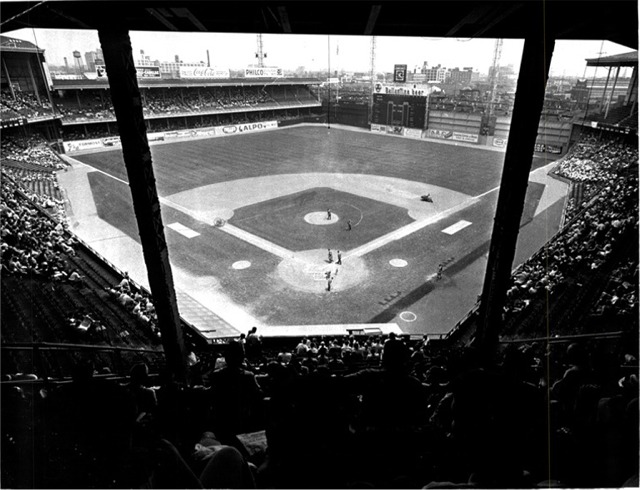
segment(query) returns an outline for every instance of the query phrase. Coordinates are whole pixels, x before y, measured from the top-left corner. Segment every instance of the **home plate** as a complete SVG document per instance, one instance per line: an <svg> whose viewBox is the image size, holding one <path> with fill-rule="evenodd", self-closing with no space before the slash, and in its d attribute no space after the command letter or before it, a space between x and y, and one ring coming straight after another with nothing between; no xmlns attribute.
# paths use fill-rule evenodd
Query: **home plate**
<svg viewBox="0 0 640 490"><path fill-rule="evenodd" d="M441 231L447 234L452 235L472 224L473 223L463 220L461 220L445 229Z"/></svg>
<svg viewBox="0 0 640 490"><path fill-rule="evenodd" d="M181 224L177 222L167 225L167 227L172 229L177 232L188 238L192 238L201 234L197 232L196 232Z"/></svg>

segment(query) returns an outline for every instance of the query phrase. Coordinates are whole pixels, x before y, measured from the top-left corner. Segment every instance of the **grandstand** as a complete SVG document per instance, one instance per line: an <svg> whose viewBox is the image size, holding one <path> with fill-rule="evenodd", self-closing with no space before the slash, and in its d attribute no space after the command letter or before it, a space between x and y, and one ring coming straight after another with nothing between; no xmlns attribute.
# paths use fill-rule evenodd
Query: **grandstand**
<svg viewBox="0 0 640 490"><path fill-rule="evenodd" d="M348 4L337 13L319 5L219 3L214 17L200 2L166 3L161 9L133 2L120 9L101 2L3 5L3 28L97 28L110 79L49 79L42 48L2 35L2 194L0 200L2 247L2 410L1 485L13 488L262 488L621 487L638 485L638 170L637 111L637 54L587 63L631 63L634 75L621 103L600 104L596 116L562 118L566 107L544 93L554 40L607 38L637 49L637 8L627 2L589 2L576 9L571 26L560 20L569 2L546 2L544 34L530 20L544 15L536 1L506 8L502 2ZM180 80L135 77L128 30L202 31L356 34L526 38L516 95L504 93L497 104L470 93L413 97L375 95L375 85L341 90L340 98L311 78ZM427 13L440 22L423 25Z"/></svg>
<svg viewBox="0 0 640 490"><path fill-rule="evenodd" d="M279 120L302 119L317 116L320 103L311 93L313 85L320 82L312 79L285 78L252 80L242 79L195 80L185 79L146 79L141 81L141 94L143 101L145 117L150 131L179 130L267 120ZM109 87L106 79L90 80L54 80L52 98L56 110L61 116L62 131L65 141L103 137L117 135L116 120L110 100Z"/></svg>

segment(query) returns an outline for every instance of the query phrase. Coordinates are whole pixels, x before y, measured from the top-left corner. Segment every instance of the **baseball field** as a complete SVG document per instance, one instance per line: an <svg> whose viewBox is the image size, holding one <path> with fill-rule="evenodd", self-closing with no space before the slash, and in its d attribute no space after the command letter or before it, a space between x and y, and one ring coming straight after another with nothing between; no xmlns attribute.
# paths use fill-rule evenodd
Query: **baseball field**
<svg viewBox="0 0 640 490"><path fill-rule="evenodd" d="M162 205L162 215L174 273L192 280L176 282L176 287L190 294L239 331L247 331L247 320L263 327L340 325L396 322L402 331L413 333L444 332L466 313L480 291L497 198L504 153L479 148L318 126L299 126L265 132L152 145L155 178ZM85 166L95 210L101 222L140 243L121 149L72 156ZM545 243L562 213L563 196L548 197L549 185L542 176L529 182L517 261L523 259ZM540 168L552 162L546 158L534 158L532 170ZM245 316L235 321L229 310L242 310ZM210 300L203 300L202 284L211 289ZM434 202L420 200L428 193ZM442 278L435 276L442 263ZM340 250L341 264L336 264Z"/></svg>

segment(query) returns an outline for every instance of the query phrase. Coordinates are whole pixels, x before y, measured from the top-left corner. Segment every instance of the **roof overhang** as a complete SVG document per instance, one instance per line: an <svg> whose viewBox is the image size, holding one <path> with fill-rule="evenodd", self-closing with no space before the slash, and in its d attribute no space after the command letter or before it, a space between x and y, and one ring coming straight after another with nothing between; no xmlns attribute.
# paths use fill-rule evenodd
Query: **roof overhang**
<svg viewBox="0 0 640 490"><path fill-rule="evenodd" d="M393 1L286 1L277 3L239 0L233 1L108 1L100 0L80 2L63 0L44 2L2 2L3 32L24 28L88 29L124 29L134 31L163 31L358 35L520 39L544 29L556 39L573 40L608 40L634 49L638 49L638 21L637 0L599 0L585 1L561 0L479 1L475 0Z"/></svg>
<svg viewBox="0 0 640 490"><path fill-rule="evenodd" d="M638 65L638 51L633 51L631 52L625 53L598 58L586 59L588 66L598 67L602 66L615 67L634 67Z"/></svg>

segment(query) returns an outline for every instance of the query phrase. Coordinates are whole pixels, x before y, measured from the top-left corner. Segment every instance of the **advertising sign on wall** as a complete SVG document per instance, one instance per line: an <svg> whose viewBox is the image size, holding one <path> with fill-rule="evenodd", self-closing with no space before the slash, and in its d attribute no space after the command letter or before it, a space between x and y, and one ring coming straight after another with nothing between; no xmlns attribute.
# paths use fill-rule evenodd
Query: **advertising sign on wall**
<svg viewBox="0 0 640 490"><path fill-rule="evenodd" d="M372 123L371 126L371 131L374 132L378 132L385 133L386 131L386 127L385 125L375 124Z"/></svg>
<svg viewBox="0 0 640 490"><path fill-rule="evenodd" d="M143 67L139 66L135 66L137 78L161 78L160 70L160 66L145 66Z"/></svg>
<svg viewBox="0 0 640 490"><path fill-rule="evenodd" d="M148 133L147 136L149 142L154 141L164 141L165 137L165 133L163 132L157 132L155 133Z"/></svg>
<svg viewBox="0 0 640 490"><path fill-rule="evenodd" d="M221 79L230 78L230 74L229 69L210 67L187 67L181 66L179 69L179 77L182 79Z"/></svg>
<svg viewBox="0 0 640 490"><path fill-rule="evenodd" d="M117 145L121 143L119 135L114 137L109 137L100 139L103 145L104 146L113 146Z"/></svg>
<svg viewBox="0 0 640 490"><path fill-rule="evenodd" d="M222 136L273 129L278 127L278 121L261 122L194 129L176 130L161 132L148 133L147 137L149 142L158 141L163 141L167 139ZM63 143L64 148L67 153L85 150L101 148L112 147L121 143L119 136L98 139L69 141Z"/></svg>
<svg viewBox="0 0 640 490"><path fill-rule="evenodd" d="M63 145L65 152L73 152L88 149L100 148L104 146L101 139L93 139L91 140L86 140L72 141L64 142Z"/></svg>
<svg viewBox="0 0 640 490"><path fill-rule="evenodd" d="M421 97L425 97L433 91L433 87L427 85L421 84L392 85L388 84L384 85L377 83L374 88L375 93L383 93L393 95L407 95Z"/></svg>
<svg viewBox="0 0 640 490"><path fill-rule="evenodd" d="M259 122L243 124L231 125L224 126L215 128L215 135L227 135L244 133L251 132L261 131L278 127L277 121L268 121L264 122Z"/></svg>
<svg viewBox="0 0 640 490"><path fill-rule="evenodd" d="M160 66L135 66L137 78L161 78L160 70ZM107 77L106 69L104 65L96 65L96 78L100 79Z"/></svg>
<svg viewBox="0 0 640 490"><path fill-rule="evenodd" d="M453 132L453 140L460 141L476 143L478 142L478 135L472 134L467 133Z"/></svg>
<svg viewBox="0 0 640 490"><path fill-rule="evenodd" d="M264 67L260 68L256 67L250 68L245 68L245 78L273 77L282 77L284 74L282 68L272 67Z"/></svg>
<svg viewBox="0 0 640 490"><path fill-rule="evenodd" d="M493 146L503 148L505 148L507 144L507 139L503 138L494 137L493 140Z"/></svg>
<svg viewBox="0 0 640 490"><path fill-rule="evenodd" d="M422 130L411 128L404 128L404 136L406 137L420 139L422 138Z"/></svg>
<svg viewBox="0 0 640 490"><path fill-rule="evenodd" d="M453 135L453 132L448 130L430 129L428 131L428 136L433 138L446 139L451 139Z"/></svg>
<svg viewBox="0 0 640 490"><path fill-rule="evenodd" d="M402 135L403 133L403 127L401 126L387 126L386 129L387 133L390 134Z"/></svg>

